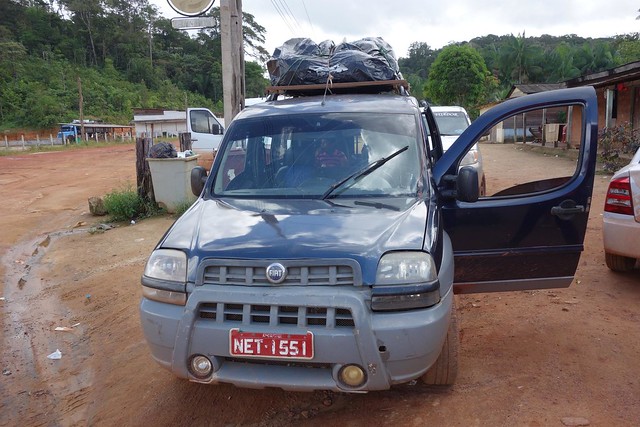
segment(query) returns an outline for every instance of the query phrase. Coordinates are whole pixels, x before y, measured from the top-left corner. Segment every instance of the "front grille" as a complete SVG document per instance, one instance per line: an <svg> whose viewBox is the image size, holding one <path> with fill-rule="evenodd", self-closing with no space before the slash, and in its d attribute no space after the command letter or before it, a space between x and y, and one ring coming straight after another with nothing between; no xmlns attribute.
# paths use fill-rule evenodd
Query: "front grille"
<svg viewBox="0 0 640 427"><path fill-rule="evenodd" d="M353 260L346 259L330 260L298 260L278 261L286 267L287 271L286 279L276 286L291 285L300 285L307 286L311 285L326 286L361 286L362 282L359 265ZM255 286L275 286L266 279L266 269L272 261L262 260L231 260L220 259L216 260L205 260L202 264L199 285L232 285Z"/></svg>
<svg viewBox="0 0 640 427"><path fill-rule="evenodd" d="M345 308L325 307L287 306L225 303L205 303L200 305L199 318L231 324L280 326L289 325L310 328L354 328L354 321L350 310Z"/></svg>

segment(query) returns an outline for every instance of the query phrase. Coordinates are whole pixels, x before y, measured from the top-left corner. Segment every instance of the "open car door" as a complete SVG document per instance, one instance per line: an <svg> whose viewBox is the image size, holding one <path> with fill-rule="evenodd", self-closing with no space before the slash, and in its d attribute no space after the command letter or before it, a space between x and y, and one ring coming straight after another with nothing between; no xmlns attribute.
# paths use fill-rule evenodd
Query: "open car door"
<svg viewBox="0 0 640 427"><path fill-rule="evenodd" d="M458 293L464 293L566 287L572 282L583 246L592 194L597 151L597 98L592 86L546 92L506 101L481 115L438 160L434 167L434 179L442 198L442 217L445 229L451 238L455 260L454 290ZM465 202L456 197L459 165L470 148L478 142L482 153L487 184L486 194L474 202ZM544 166L532 171L526 167L530 156L544 157ZM530 151L534 146L549 151L545 154Z"/></svg>

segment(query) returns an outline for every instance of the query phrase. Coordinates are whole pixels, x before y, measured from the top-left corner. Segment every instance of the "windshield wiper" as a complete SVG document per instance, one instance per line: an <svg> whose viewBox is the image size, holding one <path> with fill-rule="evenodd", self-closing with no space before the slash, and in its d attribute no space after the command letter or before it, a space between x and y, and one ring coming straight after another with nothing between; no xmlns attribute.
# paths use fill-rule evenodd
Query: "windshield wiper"
<svg viewBox="0 0 640 427"><path fill-rule="evenodd" d="M347 188L354 184L361 179L379 168L393 158L405 151L408 150L409 146L405 146L386 157L381 158L369 164L331 185L328 189L322 196L322 200L329 198L335 190L341 187L348 182L352 181L350 185Z"/></svg>
<svg viewBox="0 0 640 427"><path fill-rule="evenodd" d="M361 206L372 207L378 209L387 209L395 211L400 211L401 209L395 206L383 203L377 202L356 201L355 200L354 205Z"/></svg>

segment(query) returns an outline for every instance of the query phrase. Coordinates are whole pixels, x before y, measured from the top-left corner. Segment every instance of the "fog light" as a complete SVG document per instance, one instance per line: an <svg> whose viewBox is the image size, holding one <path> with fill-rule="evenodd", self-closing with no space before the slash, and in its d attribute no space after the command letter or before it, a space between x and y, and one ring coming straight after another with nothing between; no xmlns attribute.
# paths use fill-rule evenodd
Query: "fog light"
<svg viewBox="0 0 640 427"><path fill-rule="evenodd" d="M199 378L205 378L211 375L213 367L212 362L206 357L201 355L197 355L192 357L190 365L190 369L193 375Z"/></svg>
<svg viewBox="0 0 640 427"><path fill-rule="evenodd" d="M363 369L356 365L346 365L340 369L339 373L339 377L342 382L347 385L351 387L358 387L364 384L366 380L366 375Z"/></svg>

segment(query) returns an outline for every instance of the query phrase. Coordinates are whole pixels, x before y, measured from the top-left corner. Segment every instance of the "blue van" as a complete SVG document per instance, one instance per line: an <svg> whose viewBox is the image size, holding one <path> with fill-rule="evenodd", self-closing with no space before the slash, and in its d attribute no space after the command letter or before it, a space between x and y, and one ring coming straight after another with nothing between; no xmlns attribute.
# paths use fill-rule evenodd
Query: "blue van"
<svg viewBox="0 0 640 427"><path fill-rule="evenodd" d="M229 125L209 174L197 167L192 174L192 189L199 199L169 229L150 256L142 277L141 324L154 360L177 376L199 383L227 383L250 388L276 387L289 390L373 391L416 380L435 385L452 385L457 374L458 335L453 294L566 287L572 282L583 246L595 170L597 135L597 103L594 88L575 88L535 94L504 102L476 119L445 152L433 113L406 93L355 90L340 94L300 96L264 102L243 110ZM478 170L460 164L471 148L499 122L534 109L573 106L574 122L583 129L576 171L560 178L522 179L515 187L480 196Z"/></svg>

